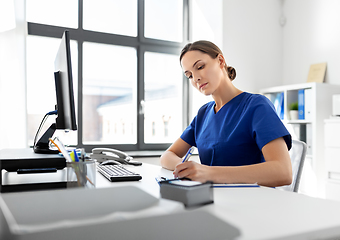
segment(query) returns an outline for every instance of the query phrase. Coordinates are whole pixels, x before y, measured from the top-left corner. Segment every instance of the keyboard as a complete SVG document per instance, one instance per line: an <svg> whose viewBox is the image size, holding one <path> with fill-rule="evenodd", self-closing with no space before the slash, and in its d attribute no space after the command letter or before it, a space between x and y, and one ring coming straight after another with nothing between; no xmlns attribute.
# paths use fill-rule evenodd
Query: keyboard
<svg viewBox="0 0 340 240"><path fill-rule="evenodd" d="M112 182L125 181L137 181L143 178L142 177L140 174L131 171L127 169L121 165L102 165L98 164L97 167L97 171L100 173L110 181Z"/></svg>

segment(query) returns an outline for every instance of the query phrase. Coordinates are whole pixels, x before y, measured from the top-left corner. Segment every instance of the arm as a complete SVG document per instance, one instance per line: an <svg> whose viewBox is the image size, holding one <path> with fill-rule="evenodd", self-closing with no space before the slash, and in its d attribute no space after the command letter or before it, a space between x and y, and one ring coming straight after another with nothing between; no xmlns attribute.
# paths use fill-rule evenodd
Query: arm
<svg viewBox="0 0 340 240"><path fill-rule="evenodd" d="M266 161L262 163L252 165L232 167L222 167L201 165L190 161L185 163L179 164L174 171L174 175L177 177L187 177L193 180L204 182L208 181L212 181L215 183L257 183L261 185L273 187L291 184L292 178L292 173L290 157L286 144L282 137L269 142L262 148L262 152Z"/></svg>
<svg viewBox="0 0 340 240"><path fill-rule="evenodd" d="M170 170L174 170L176 166L177 165L182 162L182 158L186 153L191 146L183 140L179 138L164 152L160 158L161 164L162 167Z"/></svg>

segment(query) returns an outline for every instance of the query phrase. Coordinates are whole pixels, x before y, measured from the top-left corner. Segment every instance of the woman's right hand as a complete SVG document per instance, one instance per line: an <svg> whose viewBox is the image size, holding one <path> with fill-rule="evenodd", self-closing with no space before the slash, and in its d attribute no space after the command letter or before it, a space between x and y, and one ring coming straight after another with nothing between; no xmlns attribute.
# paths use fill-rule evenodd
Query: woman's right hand
<svg viewBox="0 0 340 240"><path fill-rule="evenodd" d="M203 165L193 161L188 161L183 163L179 163L175 168L174 172L173 173L175 178L188 178L194 181L204 182L211 181L211 179L209 179L209 173L210 167L205 165Z"/></svg>

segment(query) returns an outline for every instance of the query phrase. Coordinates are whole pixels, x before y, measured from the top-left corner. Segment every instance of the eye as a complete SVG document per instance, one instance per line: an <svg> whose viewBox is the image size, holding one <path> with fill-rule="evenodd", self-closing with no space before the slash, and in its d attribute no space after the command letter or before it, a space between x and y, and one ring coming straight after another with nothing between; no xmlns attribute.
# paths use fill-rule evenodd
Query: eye
<svg viewBox="0 0 340 240"><path fill-rule="evenodd" d="M190 73L186 74L185 73L185 77L189 79L193 78L192 77L192 74L188 74Z"/></svg>
<svg viewBox="0 0 340 240"><path fill-rule="evenodd" d="M201 65L196 69L200 70L204 68L204 65Z"/></svg>

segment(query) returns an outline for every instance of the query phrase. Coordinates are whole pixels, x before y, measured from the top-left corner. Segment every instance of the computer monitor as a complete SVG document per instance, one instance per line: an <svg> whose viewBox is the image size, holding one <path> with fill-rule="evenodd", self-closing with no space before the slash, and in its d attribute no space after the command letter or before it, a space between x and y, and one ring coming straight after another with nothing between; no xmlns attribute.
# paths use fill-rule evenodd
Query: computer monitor
<svg viewBox="0 0 340 240"><path fill-rule="evenodd" d="M77 130L74 99L73 85L72 70L70 49L70 45L69 32L65 31L62 38L60 46L55 59L55 86L56 88L57 109L56 129L72 130Z"/></svg>
<svg viewBox="0 0 340 240"><path fill-rule="evenodd" d="M62 37L60 45L56 55L55 62L54 61L55 69L54 76L55 82L56 102L57 102L55 110L51 112L46 114L45 117L49 115L57 114L56 123L53 123L46 131L38 141L34 141L34 152L39 153L58 153L58 150L50 149L49 144L49 138L53 138L52 137L56 129L67 130L77 130L77 126L76 122L75 111L74 97L73 86L72 69L70 49L70 41L69 32L65 31ZM42 125L40 125L36 136L36 138L38 134ZM43 125L44 119L42 123Z"/></svg>

